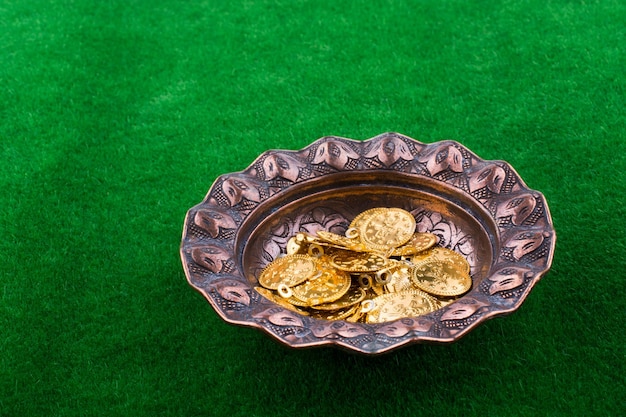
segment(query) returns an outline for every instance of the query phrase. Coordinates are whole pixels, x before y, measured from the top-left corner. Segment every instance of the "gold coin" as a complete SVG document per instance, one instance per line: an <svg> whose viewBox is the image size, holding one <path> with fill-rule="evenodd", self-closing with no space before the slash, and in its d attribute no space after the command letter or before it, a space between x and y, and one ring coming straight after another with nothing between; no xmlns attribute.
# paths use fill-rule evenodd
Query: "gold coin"
<svg viewBox="0 0 626 417"><path fill-rule="evenodd" d="M407 317L413 317L422 315L431 312L435 310L435 305L432 297L420 290L413 289L394 293L386 294L373 299L374 304L374 308L367 313L366 321L369 323L381 323Z"/></svg>
<svg viewBox="0 0 626 417"><path fill-rule="evenodd" d="M406 244L403 245L394 249L390 252L390 256L406 256L413 255L417 254L434 246L437 242L438 238L435 234L429 233L415 233Z"/></svg>
<svg viewBox="0 0 626 417"><path fill-rule="evenodd" d="M379 283L374 282L368 291L368 294L373 294L373 296L379 296L384 294L388 291L385 290L385 285L377 284Z"/></svg>
<svg viewBox="0 0 626 417"><path fill-rule="evenodd" d="M357 306L357 308L348 316L343 319L347 321L355 323L356 322L360 322L364 315Z"/></svg>
<svg viewBox="0 0 626 417"><path fill-rule="evenodd" d="M417 264L427 260L428 259L435 256L436 253L439 249L439 247L433 247L414 255L410 258L413 264Z"/></svg>
<svg viewBox="0 0 626 417"><path fill-rule="evenodd" d="M312 306L311 307L317 310L337 310L345 308L361 302L365 297L366 293L363 289L358 286L353 285L349 289L345 294L338 299L332 302L329 302Z"/></svg>
<svg viewBox="0 0 626 417"><path fill-rule="evenodd" d="M325 242L353 251L357 251L362 252L366 250L366 246L357 239L351 239L347 237L325 231L318 231L317 234L320 239Z"/></svg>
<svg viewBox="0 0 626 417"><path fill-rule="evenodd" d="M317 240L315 237L308 234L304 232L299 232L294 236L297 242L301 244L315 243Z"/></svg>
<svg viewBox="0 0 626 417"><path fill-rule="evenodd" d="M390 270L391 274L391 278L389 282L385 285L385 290L388 292L398 292L406 290L413 289L414 287L411 280L411 268L407 265L398 264L394 268Z"/></svg>
<svg viewBox="0 0 626 417"><path fill-rule="evenodd" d="M299 254L308 254L311 245L319 244L319 239L316 238L303 232L299 232L288 240L286 247L286 252L288 255Z"/></svg>
<svg viewBox="0 0 626 417"><path fill-rule="evenodd" d="M274 290L277 290L280 285L284 284L288 287L292 287L301 283L312 277L318 269L318 262L315 258L304 255L293 254L295 255L288 255L276 259L266 266L259 277L259 282L263 287Z"/></svg>
<svg viewBox="0 0 626 417"><path fill-rule="evenodd" d="M309 305L301 300L300 300L293 296L293 292L290 287L288 287L284 284L280 284L278 290L275 292L271 292L274 294L276 300L288 303L295 306L302 307L306 307ZM281 293L282 290L283 292L286 288L287 291L285 293ZM279 303L282 305L284 303Z"/></svg>
<svg viewBox="0 0 626 417"><path fill-rule="evenodd" d="M335 312L336 313L329 317L329 320L345 320L357 314L358 314L359 308L359 304L355 304L355 305L348 307L348 308L335 311Z"/></svg>
<svg viewBox="0 0 626 417"><path fill-rule="evenodd" d="M338 320L343 320L353 315L358 310L359 304L356 304L342 309L329 311L321 310L312 310L310 314L311 317L321 319L333 321Z"/></svg>
<svg viewBox="0 0 626 417"><path fill-rule="evenodd" d="M350 236L355 238L359 236L361 225L363 224L363 220L367 217L367 212L370 210L366 210L355 217L350 224L348 229L346 233Z"/></svg>
<svg viewBox="0 0 626 417"><path fill-rule="evenodd" d="M438 259L454 265L469 274L470 272L470 266L466 259L460 254L450 249L442 247L436 246L422 252L412 257L411 261L416 265L430 259Z"/></svg>
<svg viewBox="0 0 626 417"><path fill-rule="evenodd" d="M415 218L408 212L402 209L396 208L376 208L361 213L362 219L358 221L360 224L359 235L361 242L373 250L384 251L388 251L404 244L409 241L415 232L416 222Z"/></svg>
<svg viewBox="0 0 626 417"><path fill-rule="evenodd" d="M301 254L305 254L306 250L305 246L303 242L299 242L295 236L292 236L288 241L286 247L286 253L289 255Z"/></svg>
<svg viewBox="0 0 626 417"><path fill-rule="evenodd" d="M387 264L387 260L384 256L373 253L362 253L346 251L339 251L330 258L331 264L336 268L344 271L353 272L374 272L384 268Z"/></svg>
<svg viewBox="0 0 626 417"><path fill-rule="evenodd" d="M441 296L458 296L468 291L471 287L472 281L468 273L456 266L456 264L436 258L430 258L415 266L412 273L412 283L417 287L429 293Z"/></svg>
<svg viewBox="0 0 626 417"><path fill-rule="evenodd" d="M447 297L433 296L433 297L435 304L436 309L439 309L444 307L450 304L459 299L458 297Z"/></svg>
<svg viewBox="0 0 626 417"><path fill-rule="evenodd" d="M254 289L258 292L264 297L270 301L275 303L292 311L299 313L303 315L308 315L310 314L306 311L297 307L291 303L286 299L265 288L261 287L255 287Z"/></svg>
<svg viewBox="0 0 626 417"><path fill-rule="evenodd" d="M329 265L321 264L316 275L299 285L292 287L294 297L306 303L310 306L333 302L341 298L350 289L351 281L349 274L343 271L333 268Z"/></svg>

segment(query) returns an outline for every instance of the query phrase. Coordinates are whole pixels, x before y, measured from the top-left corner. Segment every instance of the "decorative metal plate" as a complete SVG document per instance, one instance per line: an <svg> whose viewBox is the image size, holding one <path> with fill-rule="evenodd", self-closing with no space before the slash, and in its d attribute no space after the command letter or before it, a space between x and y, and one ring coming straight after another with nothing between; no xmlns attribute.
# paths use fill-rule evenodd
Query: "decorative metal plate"
<svg viewBox="0 0 626 417"><path fill-rule="evenodd" d="M484 161L455 140L426 144L396 133L386 133L365 141L325 136L300 151L271 150L262 154L245 171L222 175L216 179L203 202L190 209L186 216L180 253L187 279L192 286L204 295L219 315L227 322L261 329L279 341L291 347L331 345L366 354L379 354L408 344L429 342L448 343L455 341L487 319L511 313L518 308L551 265L556 238L547 204L542 194L528 188L510 165L502 161ZM285 251L288 238L301 231L314 234L318 229L343 234L357 213L376 207L399 207L412 213L417 220L417 231L435 233L439 238L439 244L462 254L471 265L472 289L457 301L429 314L378 324L369 324L322 320L299 314L271 302L254 290L259 274L268 263Z"/></svg>

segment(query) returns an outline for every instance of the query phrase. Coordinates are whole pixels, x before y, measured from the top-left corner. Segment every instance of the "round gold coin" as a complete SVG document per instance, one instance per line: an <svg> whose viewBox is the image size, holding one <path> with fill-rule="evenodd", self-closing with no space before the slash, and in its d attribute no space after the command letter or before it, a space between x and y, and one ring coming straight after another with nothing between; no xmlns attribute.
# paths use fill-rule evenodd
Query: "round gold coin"
<svg viewBox="0 0 626 417"><path fill-rule="evenodd" d="M297 240L295 236L292 236L288 241L286 247L286 253L289 255L301 254L305 254L306 252L306 248L303 242Z"/></svg>
<svg viewBox="0 0 626 417"><path fill-rule="evenodd" d="M366 250L366 246L357 239L351 239L347 237L325 231L318 231L317 234L319 238L323 241L346 249L346 250L357 251L362 252Z"/></svg>
<svg viewBox="0 0 626 417"><path fill-rule="evenodd" d="M335 301L312 306L311 307L317 310L326 310L326 311L343 309L345 308L361 302L365 297L366 291L359 287L353 285L344 295Z"/></svg>
<svg viewBox="0 0 626 417"><path fill-rule="evenodd" d="M412 281L413 285L431 294L448 297L462 295L470 289L472 284L471 278L465 270L461 269L454 264L437 258L430 258L415 266L412 273Z"/></svg>
<svg viewBox="0 0 626 417"><path fill-rule="evenodd" d="M295 254L289 255L276 259L266 266L259 277L259 282L263 287L274 290L277 290L280 285L284 284L288 287L292 287L302 283L313 276L316 272L318 268L318 261L312 257L304 255Z"/></svg>
<svg viewBox="0 0 626 417"><path fill-rule="evenodd" d="M444 307L452 303L458 299L460 298L456 297L446 297L432 296L435 301L435 305L436 309L439 309Z"/></svg>
<svg viewBox="0 0 626 417"><path fill-rule="evenodd" d="M382 295L386 293L385 286L374 282L371 287L367 290L366 296L370 294L372 294L372 296L378 296Z"/></svg>
<svg viewBox="0 0 626 417"><path fill-rule="evenodd" d="M435 310L435 305L431 296L417 289L413 289L394 293L384 294L373 299L374 308L367 313L366 321L369 323L379 323L391 321L402 318L419 316L431 312Z"/></svg>
<svg viewBox="0 0 626 417"><path fill-rule="evenodd" d="M331 264L338 269L349 272L374 272L384 268L387 264L387 261L385 257L374 253L364 253L345 251L339 251L333 255L330 259Z"/></svg>
<svg viewBox="0 0 626 417"><path fill-rule="evenodd" d="M390 270L391 272L391 278L389 282L385 286L385 290L388 292L398 292L406 290L413 289L414 287L411 281L411 270L408 265L399 265Z"/></svg>
<svg viewBox="0 0 626 417"><path fill-rule="evenodd" d="M437 259L453 265L469 274L470 272L470 266L466 259L460 254L452 250L442 247L436 246L431 248L413 256L412 259L413 264L417 265L427 260L433 259Z"/></svg>
<svg viewBox="0 0 626 417"><path fill-rule="evenodd" d="M299 313L303 315L308 315L310 314L306 311L289 302L288 300L265 288L261 287L255 287L255 290L261 294L265 298L272 302L288 309L295 312Z"/></svg>
<svg viewBox="0 0 626 417"><path fill-rule="evenodd" d="M316 275L304 282L296 286L292 287L293 296L298 299L304 302L309 306L313 306L338 300L350 289L351 281L349 274L343 271L338 270L326 264L321 264Z"/></svg>
<svg viewBox="0 0 626 417"><path fill-rule="evenodd" d="M406 244L403 245L394 249L390 252L390 256L408 256L417 254L430 248L434 246L437 242L438 238L435 234L429 233L415 233Z"/></svg>
<svg viewBox="0 0 626 417"><path fill-rule="evenodd" d="M348 322L352 322L355 323L361 321L362 318L364 314L361 311L358 307L358 305L356 305L356 307L354 311L348 316L342 319Z"/></svg>
<svg viewBox="0 0 626 417"><path fill-rule="evenodd" d="M310 316L314 318L333 321L338 320L343 320L353 315L358 310L359 304L356 304L342 309L329 311L323 310L311 310Z"/></svg>
<svg viewBox="0 0 626 417"><path fill-rule="evenodd" d="M360 222L359 236L362 243L373 250L382 251L388 251L404 244L409 241L415 232L416 222L415 218L408 212L402 209L396 208L378 208L369 210L361 214L363 218Z"/></svg>
<svg viewBox="0 0 626 417"><path fill-rule="evenodd" d="M360 232L360 229L363 223L363 221L367 216L367 212L371 210L367 210L363 212L362 212L355 217L351 222L348 229L351 233L352 234L357 237Z"/></svg>

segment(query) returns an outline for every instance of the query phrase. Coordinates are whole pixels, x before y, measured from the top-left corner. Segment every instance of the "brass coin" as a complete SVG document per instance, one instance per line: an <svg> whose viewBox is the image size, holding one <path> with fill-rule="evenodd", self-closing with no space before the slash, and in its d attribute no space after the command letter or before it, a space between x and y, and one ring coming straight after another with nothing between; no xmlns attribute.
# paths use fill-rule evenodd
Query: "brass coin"
<svg viewBox="0 0 626 417"><path fill-rule="evenodd" d="M322 264L316 274L311 278L303 283L296 286L292 287L294 297L306 303L310 306L333 302L341 298L350 289L351 281L349 274L345 272L331 267L330 265Z"/></svg>
<svg viewBox="0 0 626 417"><path fill-rule="evenodd" d="M417 287L429 293L441 296L458 296L468 291L471 287L472 281L468 273L447 260L443 260L436 258L430 258L413 267L412 279L412 283Z"/></svg>
<svg viewBox="0 0 626 417"><path fill-rule="evenodd" d="M286 253L289 255L298 254L302 254L306 255L311 245L319 243L319 239L316 238L303 232L299 232L288 240L286 247Z"/></svg>
<svg viewBox="0 0 626 417"><path fill-rule="evenodd" d="M310 315L311 317L321 319L333 321L338 320L343 320L355 314L359 308L359 304L356 304L342 309L329 311L321 310L312 310Z"/></svg>
<svg viewBox="0 0 626 417"><path fill-rule="evenodd" d="M414 289L393 293L387 294L377 297L372 300L375 305L373 309L367 313L366 321L369 323L381 323L407 317L414 317L429 313L435 310L435 305L432 297L420 290Z"/></svg>
<svg viewBox="0 0 626 417"><path fill-rule="evenodd" d="M361 302L365 297L366 293L363 289L358 286L353 285L349 289L345 294L335 301L311 306L313 308L317 310L337 310L345 308Z"/></svg>
<svg viewBox="0 0 626 417"><path fill-rule="evenodd" d="M344 271L353 272L374 272L384 268L387 264L387 260L384 256L373 253L362 253L346 251L339 251L330 258L331 264L336 268Z"/></svg>
<svg viewBox="0 0 626 417"><path fill-rule="evenodd" d="M272 294L272 298L271 300L279 304L284 306L287 304L294 306L303 307L307 307L308 305L307 303L294 297L292 292L287 298L280 293L281 291L280 287L284 286L290 290L292 289L283 285L285 284L281 284L276 292L269 290L262 287L257 288L263 288L265 292L258 291L264 296L266 292Z"/></svg>
<svg viewBox="0 0 626 417"><path fill-rule="evenodd" d="M369 219L373 212L381 210L386 210L386 208L379 207L377 208L370 209L362 212L355 217L350 224L346 232L348 235L348 231L350 231L350 234L359 237L361 228L365 221Z"/></svg>
<svg viewBox="0 0 626 417"><path fill-rule="evenodd" d="M385 286L385 290L388 292L398 292L411 289L414 289L411 279L411 273L412 271L409 265L396 265L391 271L391 280Z"/></svg>
<svg viewBox="0 0 626 417"><path fill-rule="evenodd" d="M372 294L374 296L379 296L384 294L388 292L385 289L385 285L377 284L379 283L374 282L368 291L368 294Z"/></svg>
<svg viewBox="0 0 626 417"><path fill-rule="evenodd" d="M362 252L367 250L364 244L357 239L351 239L347 237L325 231L318 231L317 234L319 238L323 241L340 247L348 250Z"/></svg>
<svg viewBox="0 0 626 417"><path fill-rule="evenodd" d="M447 297L433 296L433 298L435 302L436 309L439 309L444 307L450 304L459 299L458 297Z"/></svg>
<svg viewBox="0 0 626 417"><path fill-rule="evenodd" d="M300 254L304 253L303 249L303 245L297 242L295 236L289 239L286 246L286 253L289 255Z"/></svg>
<svg viewBox="0 0 626 417"><path fill-rule="evenodd" d="M364 219L366 219L368 210L361 213L354 218L350 224L348 229L347 230L348 235L351 236L358 237Z"/></svg>
<svg viewBox="0 0 626 417"><path fill-rule="evenodd" d="M404 244L409 241L415 232L416 222L415 218L408 212L402 209L396 208L378 208L369 210L361 214L359 234L361 242L373 250L384 251L388 251Z"/></svg>
<svg viewBox="0 0 626 417"><path fill-rule="evenodd" d="M416 265L430 259L437 259L454 265L469 274L470 272L470 266L466 259L460 254L450 249L442 247L436 246L422 252L413 256L411 260Z"/></svg>
<svg viewBox="0 0 626 417"><path fill-rule="evenodd" d="M288 287L292 287L301 283L312 277L318 269L318 263L316 258L304 255L295 254L289 255L276 259L266 266L259 277L259 282L263 287L274 290L277 290L280 284L284 284Z"/></svg>
<svg viewBox="0 0 626 417"><path fill-rule="evenodd" d="M297 242L301 244L305 244L314 243L318 240L316 238L308 234L303 232L299 232L294 236Z"/></svg>
<svg viewBox="0 0 626 417"><path fill-rule="evenodd" d="M310 315L307 311L297 307L286 299L285 299L271 291L265 288L261 287L255 287L255 290L261 294L265 298L274 303L293 311L303 315Z"/></svg>
<svg viewBox="0 0 626 417"><path fill-rule="evenodd" d="M435 234L429 233L415 233L406 244L396 248L391 251L390 256L406 256L413 255L417 254L434 246L437 242L438 238Z"/></svg>
<svg viewBox="0 0 626 417"><path fill-rule="evenodd" d="M348 316L343 319L349 322L354 322L352 323L358 322L363 318L364 314L365 313L362 313L358 307L357 307L355 311L350 315Z"/></svg>

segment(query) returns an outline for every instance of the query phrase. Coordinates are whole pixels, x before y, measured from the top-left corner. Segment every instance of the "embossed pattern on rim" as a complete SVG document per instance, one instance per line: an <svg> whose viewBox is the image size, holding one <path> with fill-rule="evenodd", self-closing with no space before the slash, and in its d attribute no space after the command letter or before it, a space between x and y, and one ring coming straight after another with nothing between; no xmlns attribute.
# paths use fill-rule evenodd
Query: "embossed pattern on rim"
<svg viewBox="0 0 626 417"><path fill-rule="evenodd" d="M334 346L365 354L379 354L413 343L452 343L486 320L516 311L552 264L556 237L547 203L540 192L529 189L511 166L503 161L484 161L458 142L447 141L425 144L398 133L386 133L364 141L325 136L299 151L271 150L262 154L244 171L222 175L217 178L203 201L189 210L185 219L180 254L188 282L206 298L221 318L230 323L261 329L280 342L292 347ZM254 290L256 273L281 252L285 237L300 231L328 230L342 233L358 210L371 208L381 204L394 204L412 212L418 220L418 231L436 233L443 245L462 253L472 265L473 288L460 299L430 314L377 324L352 323L344 321L326 321L299 314L271 302Z"/></svg>

